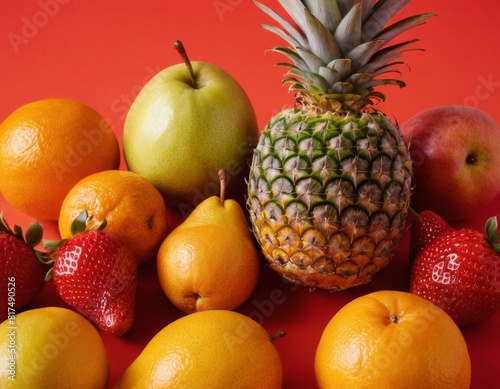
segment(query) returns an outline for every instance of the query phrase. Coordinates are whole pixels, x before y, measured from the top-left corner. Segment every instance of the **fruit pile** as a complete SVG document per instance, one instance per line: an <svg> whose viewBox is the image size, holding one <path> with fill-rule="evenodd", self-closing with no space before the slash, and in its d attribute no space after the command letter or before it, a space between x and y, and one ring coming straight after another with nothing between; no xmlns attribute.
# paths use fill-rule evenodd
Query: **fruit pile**
<svg viewBox="0 0 500 389"><path fill-rule="evenodd" d="M5 384L59 386L64 383L104 389L109 381L109 363L102 336L127 338L137 320L138 287L142 267L155 260L155 275L167 301L180 312L180 318L166 324L147 344L122 375L115 387L279 388L283 386L283 365L275 343L285 334L286 327L270 335L255 319L236 311L255 293L264 263L287 282L311 290L311 298L372 283L391 260L410 224L409 272L400 278L409 280L406 291L382 290L359 296L342 307L319 333L314 368L319 388L354 387L469 388L471 379L471 360L461 328L485 320L500 311L500 235L496 216L489 218L483 231L458 227L458 223L485 208L500 192L500 128L486 113L466 106L441 106L419 113L400 127L374 105L385 98L378 86L405 84L392 76L402 63L398 58L415 40L393 43L393 39L425 22L433 13L412 16L390 23L407 2L402 0L308 2L285 0L280 2L293 24L262 3L254 3L279 26L263 25L288 43L273 49L290 59L284 79L295 99L294 106L275 114L259 134L255 113L245 91L231 75L210 63L191 61L180 40L173 44L183 62L162 70L145 85L131 106L123 127L123 149L110 125L95 109L74 100L50 98L29 103L12 112L0 125L0 192L9 205L36 220L24 231L17 223L11 227L0 212L1 325L9 336L0 339L1 378ZM65 307L33 307L33 303L50 282ZM56 223L60 240L44 239L43 223ZM85 374L79 375L74 366L85 366ZM121 151L127 168L121 170Z"/></svg>

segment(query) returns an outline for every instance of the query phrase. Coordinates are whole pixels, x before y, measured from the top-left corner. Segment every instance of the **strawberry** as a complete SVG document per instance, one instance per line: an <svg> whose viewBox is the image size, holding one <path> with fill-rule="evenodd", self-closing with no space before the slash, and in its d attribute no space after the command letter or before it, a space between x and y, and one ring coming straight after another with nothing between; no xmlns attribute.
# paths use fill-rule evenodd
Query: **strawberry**
<svg viewBox="0 0 500 389"><path fill-rule="evenodd" d="M411 229L409 259L411 265L418 254L443 232L450 231L452 228L448 225L446 221L433 211L426 210L415 216L415 220L412 225Z"/></svg>
<svg viewBox="0 0 500 389"><path fill-rule="evenodd" d="M494 216L487 221L485 233L470 229L450 230L442 233L420 252L415 261L412 268L410 284L410 292L427 299L447 312L459 326L471 324L485 319L500 309L500 236L497 232L497 220Z"/></svg>
<svg viewBox="0 0 500 389"><path fill-rule="evenodd" d="M28 228L24 237L23 232L21 227L14 225L14 230L11 229L0 212L0 286L2 295L0 303L0 322L11 316L31 302L43 289L45 285L45 275L47 269L39 258L42 258L39 252L34 249L42 240L43 232L42 226L37 222L32 223Z"/></svg>
<svg viewBox="0 0 500 389"><path fill-rule="evenodd" d="M51 272L48 276L53 278L57 290L62 299L69 305L95 323L97 327L107 333L114 335L121 335L128 331L133 324L135 315L135 296L137 284L137 262L129 248L120 241L103 231L105 222L96 230L86 230L88 218L88 214L85 210L75 220L72 227L73 237L57 242L45 242L45 248L51 251L51 257L55 258Z"/></svg>

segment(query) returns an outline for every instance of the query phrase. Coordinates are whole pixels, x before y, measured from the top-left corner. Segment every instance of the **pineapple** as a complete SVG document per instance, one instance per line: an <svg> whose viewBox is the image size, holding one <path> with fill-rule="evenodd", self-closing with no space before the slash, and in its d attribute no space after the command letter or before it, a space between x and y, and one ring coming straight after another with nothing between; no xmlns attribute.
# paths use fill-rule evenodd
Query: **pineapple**
<svg viewBox="0 0 500 389"><path fill-rule="evenodd" d="M269 265L285 279L304 286L336 291L368 283L374 275L388 264L402 235L408 211L411 191L412 165L407 145L398 126L385 114L374 108L375 103L384 99L384 94L374 89L381 85L405 86L401 80L388 77L388 73L399 73L397 69L403 63L397 59L413 40L388 45L389 41L408 29L422 24L432 13L412 16L386 26L391 18L407 4L409 0L280 0L280 4L296 24L294 25L260 2L255 4L283 27L261 26L281 37L291 46L274 48L292 62L279 64L287 67L288 71L283 80L295 94L295 105L273 116L262 132L253 156L248 183L247 204L254 234Z"/></svg>

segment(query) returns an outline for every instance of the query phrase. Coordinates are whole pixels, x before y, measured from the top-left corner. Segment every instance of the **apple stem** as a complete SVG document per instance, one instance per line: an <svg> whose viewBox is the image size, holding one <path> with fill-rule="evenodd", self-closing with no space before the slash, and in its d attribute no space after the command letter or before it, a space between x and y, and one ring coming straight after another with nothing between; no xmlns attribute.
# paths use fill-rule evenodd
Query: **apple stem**
<svg viewBox="0 0 500 389"><path fill-rule="evenodd" d="M219 178L220 182L220 200L221 204L223 204L225 199L226 185L226 170L224 169L220 169L218 173Z"/></svg>
<svg viewBox="0 0 500 389"><path fill-rule="evenodd" d="M197 84L196 79L193 68L186 51L181 41L177 39L174 43L174 47L178 52L183 60L189 72L192 81L192 85L194 89L197 89Z"/></svg>

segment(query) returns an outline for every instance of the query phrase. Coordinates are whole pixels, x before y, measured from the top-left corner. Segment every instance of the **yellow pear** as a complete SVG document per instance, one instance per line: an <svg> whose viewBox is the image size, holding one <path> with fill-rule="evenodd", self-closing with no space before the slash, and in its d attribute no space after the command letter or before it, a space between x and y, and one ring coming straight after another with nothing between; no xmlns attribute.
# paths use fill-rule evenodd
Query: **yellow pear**
<svg viewBox="0 0 500 389"><path fill-rule="evenodd" d="M214 388L227 388L282 389L283 374L281 358L273 342L276 338L285 335L282 331L270 337L263 327L249 317L236 312L224 310L209 310L184 316L167 325L154 336L135 360L125 371L114 389L179 388L199 389Z"/></svg>
<svg viewBox="0 0 500 389"><path fill-rule="evenodd" d="M161 286L168 299L179 309L187 313L213 309L235 309L248 299L255 289L259 275L259 253L250 231L248 221L242 208L235 200L225 199L225 171L221 170L219 174L221 183L220 196L213 196L205 200L194 209L187 219L169 234L160 247L157 257L157 269Z"/></svg>

